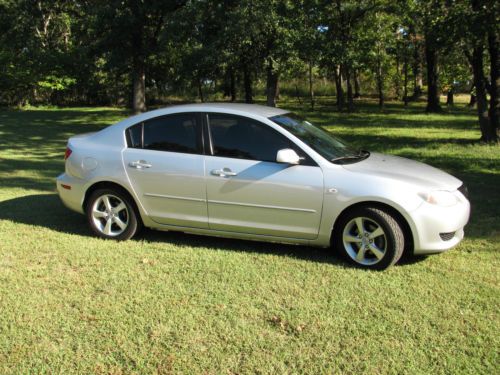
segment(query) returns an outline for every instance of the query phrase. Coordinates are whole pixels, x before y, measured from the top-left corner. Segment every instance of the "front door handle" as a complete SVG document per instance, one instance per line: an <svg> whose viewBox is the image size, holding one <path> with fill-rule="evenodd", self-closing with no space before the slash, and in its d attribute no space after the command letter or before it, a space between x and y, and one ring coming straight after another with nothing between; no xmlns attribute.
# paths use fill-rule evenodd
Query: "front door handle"
<svg viewBox="0 0 500 375"><path fill-rule="evenodd" d="M237 173L231 171L231 169L226 167L227 168L219 169L215 169L211 171L211 174L216 176L223 177L228 177L237 176Z"/></svg>
<svg viewBox="0 0 500 375"><path fill-rule="evenodd" d="M140 160L138 161L130 162L129 165L129 167L140 169L150 168L153 166L144 160Z"/></svg>

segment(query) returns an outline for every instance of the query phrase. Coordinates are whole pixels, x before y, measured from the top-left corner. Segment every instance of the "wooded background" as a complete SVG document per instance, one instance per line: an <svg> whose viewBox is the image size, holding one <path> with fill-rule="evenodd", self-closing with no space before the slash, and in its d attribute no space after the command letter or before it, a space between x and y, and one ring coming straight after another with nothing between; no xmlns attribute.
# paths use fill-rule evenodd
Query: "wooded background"
<svg viewBox="0 0 500 375"><path fill-rule="evenodd" d="M423 97L428 112L442 111L439 97L444 92L447 96L447 105L453 105L453 94L459 92L471 94L470 106L476 106L482 141L498 142L499 30L499 0L360 0L356 1L288 0L187 0L183 1L147 0L70 1L0 0L0 104L24 107L29 104L76 105L128 105L136 112L144 111L147 105L160 105L171 101L222 100L253 102L255 95L265 95L267 105L275 106L280 94L308 100L313 108L316 95L335 95L338 110L354 111L358 96L375 96L382 107L387 99L409 102Z"/></svg>

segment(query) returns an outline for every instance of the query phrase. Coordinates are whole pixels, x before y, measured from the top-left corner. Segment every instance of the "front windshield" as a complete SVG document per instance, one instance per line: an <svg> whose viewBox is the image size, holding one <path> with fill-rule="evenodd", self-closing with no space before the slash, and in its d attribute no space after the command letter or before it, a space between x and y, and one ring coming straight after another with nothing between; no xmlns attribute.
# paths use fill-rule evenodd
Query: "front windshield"
<svg viewBox="0 0 500 375"><path fill-rule="evenodd" d="M329 161L333 161L341 159L351 158L353 159L361 157L359 152L355 151L343 141L337 138L327 131L320 127L314 125L297 115L292 113L288 113L286 114L272 117L269 119L281 126L299 139Z"/></svg>

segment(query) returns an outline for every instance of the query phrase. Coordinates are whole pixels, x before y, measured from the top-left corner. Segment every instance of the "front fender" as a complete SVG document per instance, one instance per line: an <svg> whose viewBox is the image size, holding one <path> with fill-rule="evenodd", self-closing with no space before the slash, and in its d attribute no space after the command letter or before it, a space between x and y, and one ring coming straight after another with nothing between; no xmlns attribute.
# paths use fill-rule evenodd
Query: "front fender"
<svg viewBox="0 0 500 375"><path fill-rule="evenodd" d="M397 211L407 222L415 239L416 226L411 216L411 212L415 210L423 204L423 200L419 196L414 186L390 179L354 173L341 168L334 169L326 169L324 173L325 181L323 212L317 244L321 246L329 246L331 234L335 223L338 217L352 206L361 204L374 205L379 204L386 205Z"/></svg>

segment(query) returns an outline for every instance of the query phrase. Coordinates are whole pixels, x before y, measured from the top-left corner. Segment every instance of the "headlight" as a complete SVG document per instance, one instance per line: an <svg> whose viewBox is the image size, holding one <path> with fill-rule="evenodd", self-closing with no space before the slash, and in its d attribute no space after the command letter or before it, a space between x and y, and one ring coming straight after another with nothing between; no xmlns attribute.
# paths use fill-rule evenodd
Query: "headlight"
<svg viewBox="0 0 500 375"><path fill-rule="evenodd" d="M447 207L455 205L458 201L458 199L454 193L447 191L439 190L435 190L437 191L433 191L419 194L422 199L431 204L440 206Z"/></svg>

